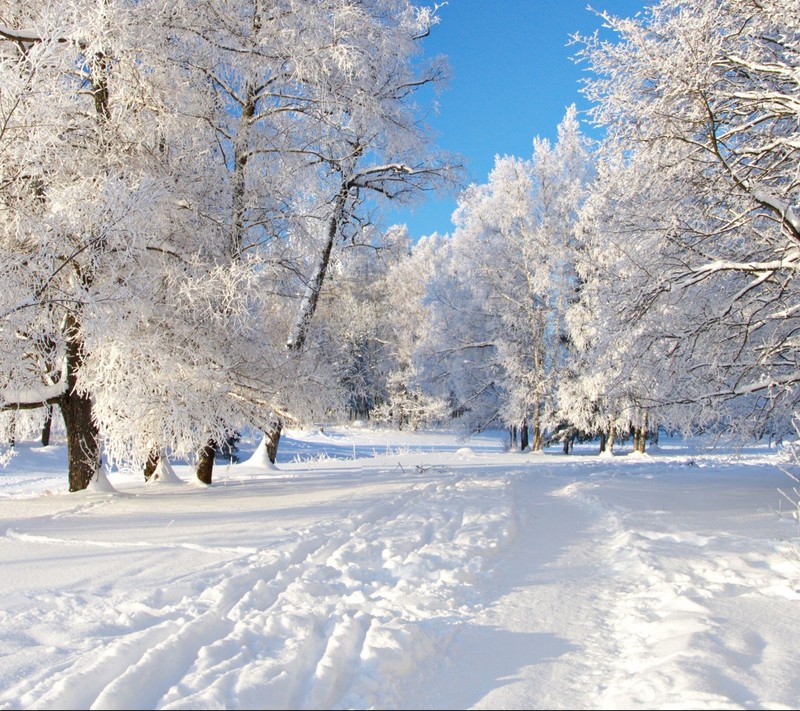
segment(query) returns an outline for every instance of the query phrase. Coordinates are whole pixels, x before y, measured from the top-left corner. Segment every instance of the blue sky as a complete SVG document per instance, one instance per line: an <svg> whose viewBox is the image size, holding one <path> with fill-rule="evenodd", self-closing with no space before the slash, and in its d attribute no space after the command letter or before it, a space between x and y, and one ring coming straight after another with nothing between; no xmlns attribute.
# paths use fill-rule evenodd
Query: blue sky
<svg viewBox="0 0 800 711"><path fill-rule="evenodd" d="M587 8L587 0L450 0L440 11L441 21L425 41L425 53L430 56L444 54L449 58L452 76L448 86L438 97L439 111L430 121L440 147L463 155L471 182L485 183L497 155L531 156L534 136L555 139L556 129L569 105L574 102L580 111L590 106L580 93L580 78L588 76L584 65L576 65L571 58L578 48L568 45L570 35L576 32L588 34L602 27L602 20ZM388 224L406 223L413 239L436 231L443 233L452 231L451 215L456 205L455 196L441 200L432 196L415 209L387 209L385 219ZM634 15L654 3L650 0L592 0L592 7L625 17ZM584 125L585 133L597 137L589 125Z"/></svg>

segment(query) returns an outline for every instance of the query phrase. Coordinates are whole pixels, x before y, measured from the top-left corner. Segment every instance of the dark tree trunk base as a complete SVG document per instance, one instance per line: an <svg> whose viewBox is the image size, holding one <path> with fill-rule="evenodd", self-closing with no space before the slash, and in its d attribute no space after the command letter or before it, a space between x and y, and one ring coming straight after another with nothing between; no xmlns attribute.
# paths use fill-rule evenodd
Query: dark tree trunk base
<svg viewBox="0 0 800 711"><path fill-rule="evenodd" d="M45 420L42 427L41 434L41 443L43 447L47 447L49 444L51 435L53 412L53 408L51 404L46 407L46 413Z"/></svg>
<svg viewBox="0 0 800 711"><path fill-rule="evenodd" d="M212 481L215 452L215 447L210 441L199 453L196 471L197 478L204 484L211 485Z"/></svg>
<svg viewBox="0 0 800 711"><path fill-rule="evenodd" d="M269 428L265 434L267 439L266 444L267 452L270 463L275 464L276 460L277 452L282 432L283 424L282 420L277 419L271 423Z"/></svg>
<svg viewBox="0 0 800 711"><path fill-rule="evenodd" d="M101 461L98 430L92 415L92 404L90 398L72 393L63 397L60 406L67 436L67 447L69 478L69 490L73 492L86 489L99 470Z"/></svg>
<svg viewBox="0 0 800 711"><path fill-rule="evenodd" d="M159 455L157 449L152 449L148 457L144 467L144 477L146 481L150 480L157 468L159 463Z"/></svg>

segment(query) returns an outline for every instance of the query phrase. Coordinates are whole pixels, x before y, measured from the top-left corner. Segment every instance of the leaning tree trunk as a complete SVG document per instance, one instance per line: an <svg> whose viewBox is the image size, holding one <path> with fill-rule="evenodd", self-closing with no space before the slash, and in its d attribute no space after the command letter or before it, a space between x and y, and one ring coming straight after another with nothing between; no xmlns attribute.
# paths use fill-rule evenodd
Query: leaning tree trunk
<svg viewBox="0 0 800 711"><path fill-rule="evenodd" d="M326 241L320 254L313 275L306 288L300 308L286 343L287 350L296 353L302 350L307 336L308 329L316 309L318 301L326 275L335 241L343 215L348 193L347 187L343 185L342 189L336 199L334 210L328 221ZM283 420L277 417L270 425L265 433L270 461L274 464L283 426Z"/></svg>

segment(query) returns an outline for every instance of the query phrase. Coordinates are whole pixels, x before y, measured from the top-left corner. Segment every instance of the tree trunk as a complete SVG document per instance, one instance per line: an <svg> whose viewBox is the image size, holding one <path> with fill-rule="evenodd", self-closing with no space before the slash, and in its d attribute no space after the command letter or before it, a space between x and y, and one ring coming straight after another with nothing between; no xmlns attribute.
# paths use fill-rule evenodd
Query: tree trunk
<svg viewBox="0 0 800 711"><path fill-rule="evenodd" d="M8 446L13 449L16 444L16 419L17 421L16 411L13 411L12 416L12 420L10 428Z"/></svg>
<svg viewBox="0 0 800 711"><path fill-rule="evenodd" d="M537 403L534 410L534 418L532 428L532 439L531 448L533 452L541 452L543 449L543 434L541 428L541 414L540 410L541 408L540 403Z"/></svg>
<svg viewBox="0 0 800 711"><path fill-rule="evenodd" d="M541 452L543 449L543 435L541 430L541 426L539 422L537 416L537 421L533 424L532 443L532 451L537 452Z"/></svg>
<svg viewBox="0 0 800 711"><path fill-rule="evenodd" d="M274 465L276 461L278 446L280 441L283 425L281 418L276 418L265 433L266 439L266 445L269 461Z"/></svg>
<svg viewBox="0 0 800 711"><path fill-rule="evenodd" d="M599 453L602 453L606 451L607 441L607 437L605 432L601 432L600 435Z"/></svg>
<svg viewBox="0 0 800 711"><path fill-rule="evenodd" d="M53 409L52 405L47 405L45 418L41 432L41 443L43 447L47 447L50 441L53 415Z"/></svg>
<svg viewBox="0 0 800 711"><path fill-rule="evenodd" d="M648 418L646 413L643 418L643 423L639 429L639 452L644 454L646 449L647 439Z"/></svg>
<svg viewBox="0 0 800 711"><path fill-rule="evenodd" d="M649 437L651 446L657 446L659 442L659 427L656 422L651 428L651 431Z"/></svg>
<svg viewBox="0 0 800 711"><path fill-rule="evenodd" d="M159 462L159 453L157 448L152 448L144 466L144 477L146 481L149 481L157 469Z"/></svg>
<svg viewBox="0 0 800 711"><path fill-rule="evenodd" d="M299 311L286 344L287 348L293 351L301 350L305 342L309 326L314 315L330 261L331 255L342 217L347 195L347 191L343 187L341 193L337 196L334 209L329 219L327 227L326 241L320 254L313 274L306 287Z"/></svg>
<svg viewBox="0 0 800 711"><path fill-rule="evenodd" d="M211 485L212 481L213 470L215 454L214 442L210 441L198 452L198 459L196 469L196 476L203 484Z"/></svg>
<svg viewBox="0 0 800 711"><path fill-rule="evenodd" d="M520 429L520 447L521 451L525 451L529 446L529 438L528 423L524 421Z"/></svg>
<svg viewBox="0 0 800 711"><path fill-rule="evenodd" d="M74 492L86 489L99 470L101 462L98 430L93 415L91 399L85 395L79 395L72 391L61 398L60 407L66 431L68 467L69 491Z"/></svg>
<svg viewBox="0 0 800 711"><path fill-rule="evenodd" d="M256 88L249 82L245 88L245 99L242 108L241 122L234 141L234 150L233 171L231 177L232 205L232 219L229 248L231 258L238 261L241 257L246 225L246 176L247 166L250 154L250 135L252 122L257 108ZM254 31L258 32L260 28L260 23L257 18L254 22Z"/></svg>
<svg viewBox="0 0 800 711"><path fill-rule="evenodd" d="M93 414L93 404L89 395L76 392L77 373L84 360L84 350L79 323L73 315L68 315L65 324L65 333L67 337L65 354L67 379L65 394L58 400L66 432L68 465L69 490L73 492L85 489L100 469L101 461L99 433Z"/></svg>
<svg viewBox="0 0 800 711"><path fill-rule="evenodd" d="M609 428L608 438L607 443L607 448L609 453L613 453L614 442L615 438L615 428L612 422Z"/></svg>
<svg viewBox="0 0 800 711"><path fill-rule="evenodd" d="M326 241L320 254L312 277L307 285L298 313L286 343L287 349L292 352L299 352L304 346L309 326L314 315L330 261L331 255L342 217L348 191L343 186L340 194L336 199L335 207L328 221ZM274 464L283 424L281 419L276 419L265 433L268 440L268 450L270 459Z"/></svg>

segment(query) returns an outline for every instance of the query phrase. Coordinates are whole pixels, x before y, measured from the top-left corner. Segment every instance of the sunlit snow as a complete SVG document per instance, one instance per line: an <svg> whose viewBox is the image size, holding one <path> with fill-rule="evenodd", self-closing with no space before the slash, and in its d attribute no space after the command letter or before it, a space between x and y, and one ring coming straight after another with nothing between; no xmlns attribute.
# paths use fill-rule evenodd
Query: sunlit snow
<svg viewBox="0 0 800 711"><path fill-rule="evenodd" d="M597 444L578 445L571 456L554 448L540 454L506 451L502 432L461 440L451 433L330 428L292 432L283 440L277 466L267 466L253 439L242 443L242 464L217 464L211 488L198 484L187 464L174 461L157 482L145 484L139 472L108 472L108 489L68 494L64 446L18 442L18 455L0 475L2 578L0 582L0 708L57 709L630 708L797 708L800 704L796 654L800 615L800 536L795 510L778 490L792 490L780 449L766 445L715 450L663 436L647 456L631 457L623 444L613 458L597 456Z"/></svg>

